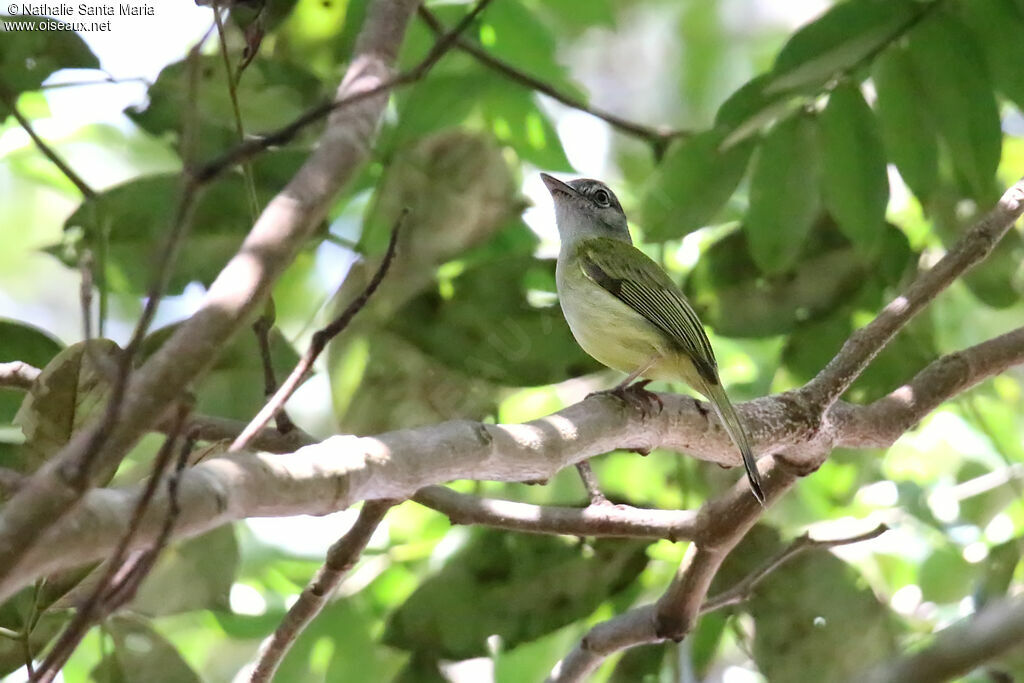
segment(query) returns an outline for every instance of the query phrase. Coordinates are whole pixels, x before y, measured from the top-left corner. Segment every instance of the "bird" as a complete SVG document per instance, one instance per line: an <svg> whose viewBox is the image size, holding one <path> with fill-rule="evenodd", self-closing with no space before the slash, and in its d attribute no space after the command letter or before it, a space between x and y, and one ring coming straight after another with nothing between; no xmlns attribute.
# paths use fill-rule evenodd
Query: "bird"
<svg viewBox="0 0 1024 683"><path fill-rule="evenodd" d="M644 387L652 380L683 381L708 399L724 428L740 452L753 496L764 506L764 486L745 429L720 380L717 361L706 332L692 306L672 279L657 263L633 245L624 211L612 190L601 181L585 178L564 182L542 172L541 177L554 202L556 223L561 243L556 265L556 284L559 303L572 334L582 349L601 364L628 374L625 380L609 392L626 398L628 391L647 393Z"/></svg>

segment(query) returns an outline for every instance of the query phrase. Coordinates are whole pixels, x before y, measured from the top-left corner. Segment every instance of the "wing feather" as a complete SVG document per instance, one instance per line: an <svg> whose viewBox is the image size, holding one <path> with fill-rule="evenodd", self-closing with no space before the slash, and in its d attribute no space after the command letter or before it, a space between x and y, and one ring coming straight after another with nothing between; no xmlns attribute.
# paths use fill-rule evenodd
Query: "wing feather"
<svg viewBox="0 0 1024 683"><path fill-rule="evenodd" d="M694 310L672 281L656 263L639 250L627 243L607 238L593 238L581 242L577 249L580 264L585 275L642 316L665 334L669 340L689 356L703 379L711 385L718 385L717 363L708 338Z"/></svg>

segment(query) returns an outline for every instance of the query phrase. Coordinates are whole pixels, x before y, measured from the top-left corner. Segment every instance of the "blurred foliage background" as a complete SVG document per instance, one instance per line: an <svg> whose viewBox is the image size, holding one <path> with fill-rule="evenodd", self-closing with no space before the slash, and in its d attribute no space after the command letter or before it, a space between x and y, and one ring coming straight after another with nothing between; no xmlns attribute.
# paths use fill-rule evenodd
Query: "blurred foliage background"
<svg viewBox="0 0 1024 683"><path fill-rule="evenodd" d="M275 366L287 373L315 329L351 299L373 272L401 207L413 210L398 259L379 293L288 406L298 423L315 434L372 433L459 417L513 423L544 415L618 380L577 349L556 306L553 271L558 236L538 171L598 177L612 184L630 217L634 239L682 284L707 325L733 399L743 400L802 385L921 267L932 263L1024 170L1024 3L1019 0L809 0L781 3L758 0L495 0L466 39L489 54L568 95L632 121L671 126L633 135L538 93L456 48L420 81L395 93L371 160L276 287ZM641 647L607 661L596 681L784 681L844 679L867 664L927 642L930 633L1021 587L1024 576L1024 377L1018 368L947 403L886 452L838 452L773 508L724 566L712 594L729 586L799 533L837 538L887 522L893 529L873 542L803 555L775 572L746 604L706 616L683 643ZM7 32L0 40L0 357L70 374L70 387L86 386L77 263L91 253L99 334L123 343L142 302L157 243L174 211L183 112L190 108L183 51L142 82L107 82L106 72L131 73L131 56L97 58L93 37L64 32ZM686 544L537 537L453 526L438 514L407 502L390 513L338 595L298 641L277 677L283 681L539 681L592 624L659 596L678 565ZM355 518L347 511L321 519L251 520L170 547L129 608L92 630L63 673L64 681L231 681L318 567L324 550ZM244 28L262 21L264 44L238 84L239 115L248 134L274 129L331 94L350 56L367 0L268 0L260 15L247 3L231 12L226 43L232 61L241 58ZM1018 225L985 263L947 291L892 342L844 398L865 403L887 394L936 357L1003 333L1024 319L1024 242ZM223 178L204 194L147 347L156 348L176 321L189 314L253 221L252 197L241 172ZM673 453L612 453L594 460L608 497L641 506L695 508L738 476ZM27 474L97 407L87 391L23 402L24 392L0 388L0 466ZM31 632L30 646L39 653L67 619L82 573L30 589L0 608L0 672L23 681L24 644L3 634ZM242 334L196 391L201 412L245 419L262 403L262 370L253 337ZM199 65L199 159L210 159L238 141L220 49L210 42ZM315 127L251 164L255 200L262 206L288 180L316 139ZM459 481L458 490L537 503L584 504L575 472L564 472L543 487ZM13 105L97 192L88 199L43 156L11 113ZM429 50L435 35L418 19L409 28L399 64L409 68ZM114 484L138 480L159 441L146 438L114 477ZM994 670L1024 677L1020 653L972 676L980 682ZM458 2L427 4L447 27L467 10ZM209 25L209 10L186 7L191 22ZM68 417L62 430L39 425L45 414ZM119 103L113 113L86 105L97 99Z"/></svg>

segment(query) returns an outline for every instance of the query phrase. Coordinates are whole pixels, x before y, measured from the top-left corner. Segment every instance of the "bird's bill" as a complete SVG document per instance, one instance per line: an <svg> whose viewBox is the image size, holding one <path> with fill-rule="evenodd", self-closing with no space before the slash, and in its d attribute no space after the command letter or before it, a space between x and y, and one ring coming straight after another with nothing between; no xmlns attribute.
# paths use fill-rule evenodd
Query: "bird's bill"
<svg viewBox="0 0 1024 683"><path fill-rule="evenodd" d="M560 194L570 197L574 197L579 196L579 193L569 185L545 173L540 173L541 178L549 192L555 197Z"/></svg>

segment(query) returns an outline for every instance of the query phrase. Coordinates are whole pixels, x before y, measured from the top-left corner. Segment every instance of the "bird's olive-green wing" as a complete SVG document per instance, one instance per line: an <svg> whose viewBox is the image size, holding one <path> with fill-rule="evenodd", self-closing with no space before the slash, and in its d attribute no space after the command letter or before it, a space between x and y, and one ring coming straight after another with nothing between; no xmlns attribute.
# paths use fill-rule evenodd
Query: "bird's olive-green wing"
<svg viewBox="0 0 1024 683"><path fill-rule="evenodd" d="M645 318L660 330L690 357L701 376L712 385L718 383L717 364L707 336L695 312L663 269L642 252L628 243L606 238L593 238L581 241L576 250L579 262L585 275Z"/></svg>

